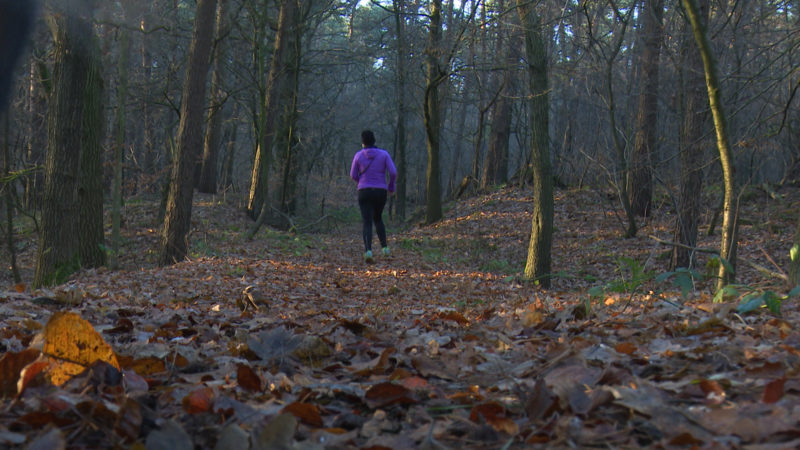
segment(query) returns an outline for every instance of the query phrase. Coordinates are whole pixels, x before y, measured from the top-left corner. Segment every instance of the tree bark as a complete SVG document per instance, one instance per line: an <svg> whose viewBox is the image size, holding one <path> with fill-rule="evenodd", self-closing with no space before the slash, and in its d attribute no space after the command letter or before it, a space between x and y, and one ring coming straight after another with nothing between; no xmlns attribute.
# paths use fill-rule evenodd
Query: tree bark
<svg viewBox="0 0 800 450"><path fill-rule="evenodd" d="M406 11L405 0L394 0L394 11L395 27L397 35L397 61L396 84L397 105L396 144L394 159L397 166L398 176L396 180L396 213L401 220L405 219L407 198L406 193L407 178L406 171L407 130L406 130L408 107L406 94L407 88L407 59L408 51L406 41L405 15Z"/></svg>
<svg viewBox="0 0 800 450"><path fill-rule="evenodd" d="M122 187L126 118L126 102L128 95L128 67L130 52L130 32L123 26L120 30L119 45L119 60L117 64L118 79L117 84L117 102L114 121L114 148L113 152L114 160L114 169L112 204L111 268L116 270L119 266L121 213L123 198Z"/></svg>
<svg viewBox="0 0 800 450"><path fill-rule="evenodd" d="M699 51L694 43L690 24L688 22L682 47L683 89L684 95L683 116L680 127L680 147L679 151L680 169L680 188L674 232L674 241L682 245L673 246L671 269L682 267L693 268L695 260L693 249L697 244L701 196L697 194L702 191L705 154L705 143L703 139L707 122L707 101L705 97L705 86L702 61ZM700 0L700 5L702 22L707 24L708 14L708 0Z"/></svg>
<svg viewBox="0 0 800 450"><path fill-rule="evenodd" d="M103 177L103 151L102 144L105 134L105 114L103 100L104 90L97 38L91 33L87 58L87 77L82 99L83 107L81 130L82 137L80 155L80 167L78 197L80 210L78 224L79 255L81 266L94 268L106 265L103 205L104 200Z"/></svg>
<svg viewBox="0 0 800 450"><path fill-rule="evenodd" d="M430 224L440 221L443 215L442 210L439 161L440 153L440 126L441 122L438 90L441 83L448 76L440 64L442 23L441 19L442 0L432 0L430 6L429 43L425 53L427 74L424 98L424 124L426 132L427 161L426 182L426 208L425 223Z"/></svg>
<svg viewBox="0 0 800 450"><path fill-rule="evenodd" d="M187 239L191 221L191 215L193 191L193 170L198 158L203 139L203 112L207 74L209 67L209 59L212 41L216 0L198 0L195 15L194 29L184 81L181 105L181 111L176 144L176 154L173 161L159 261L159 265L167 265L182 261L186 257L188 249Z"/></svg>
<svg viewBox="0 0 800 450"><path fill-rule="evenodd" d="M57 284L64 281L66 277L79 268L78 243L77 234L79 206L78 195L78 182L82 136L81 130L84 111L83 92L87 85L91 51L92 27L90 18L78 15L75 11L88 11L87 2L80 0L72 0L61 5L64 9L55 11L47 17L49 27L53 35L54 45L53 93L49 104L47 120L48 140L45 167L45 183L42 201L42 215L33 287Z"/></svg>
<svg viewBox="0 0 800 450"><path fill-rule="evenodd" d="M628 190L632 210L634 214L645 217L649 216L652 201L653 189L653 153L655 148L656 138L659 79L659 63L662 35L663 0L645 0L642 10L644 17L642 34L641 79L638 100L638 111L636 121L636 129Z"/></svg>
<svg viewBox="0 0 800 450"><path fill-rule="evenodd" d="M530 95L531 160L533 179L533 205L531 234L525 270L525 277L536 280L545 288L551 285L551 256L554 214L553 181L549 147L549 98L546 51L541 29L541 20L528 2L524 0L517 0L518 10L525 35L525 46L528 63Z"/></svg>
<svg viewBox="0 0 800 450"><path fill-rule="evenodd" d="M211 103L208 113L207 128L204 140L200 174L197 187L199 192L213 194L217 193L217 174L220 140L222 125L224 100L226 95L223 89L223 70L222 63L225 58L226 41L223 37L227 24L226 20L227 0L219 0L217 11L215 30L216 44L213 59L213 65L211 81Z"/></svg>
<svg viewBox="0 0 800 450"><path fill-rule="evenodd" d="M286 76L285 71L285 55L290 37L292 18L296 13L298 6L297 0L286 0L281 3L272 59L268 76L264 104L263 122L260 131L260 136L254 159L251 179L250 192L247 210L249 215L257 220L248 235L252 237L266 218L269 207L269 192L268 181L271 162L271 156L280 99L281 90Z"/></svg>
<svg viewBox="0 0 800 450"><path fill-rule="evenodd" d="M717 290L721 289L734 280L735 273L737 246L737 210L735 186L735 169L732 152L728 140L727 126L724 109L722 103L716 65L706 34L706 30L701 17L697 0L682 0L683 4L692 27L693 32L703 63L709 104L712 114L716 137L716 141L723 173L724 193L723 219L720 252L721 261L718 273Z"/></svg>

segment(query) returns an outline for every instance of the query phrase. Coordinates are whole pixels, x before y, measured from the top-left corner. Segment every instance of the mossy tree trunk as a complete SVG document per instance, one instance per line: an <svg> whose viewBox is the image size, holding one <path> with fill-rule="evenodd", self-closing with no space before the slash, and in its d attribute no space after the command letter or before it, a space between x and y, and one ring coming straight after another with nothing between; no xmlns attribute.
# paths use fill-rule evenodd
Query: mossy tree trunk
<svg viewBox="0 0 800 450"><path fill-rule="evenodd" d="M716 65L706 34L706 28L701 16L697 0L681 0L685 9L703 62L709 105L711 110L715 131L717 148L719 152L723 175L724 193L722 234L720 248L720 257L723 261L719 266L718 274L717 289L721 289L734 280L735 273L737 246L737 212L735 178L735 167L731 148L728 141L727 124L721 97Z"/></svg>
<svg viewBox="0 0 800 450"><path fill-rule="evenodd" d="M532 225L524 276L530 279L538 280L543 287L549 287L551 278L551 256L554 214L553 181L549 147L549 100L546 50L541 28L541 20L531 4L523 0L516 0L522 25L525 35L525 46L528 63L530 94L531 164L531 169L533 176L533 202Z"/></svg>
<svg viewBox="0 0 800 450"><path fill-rule="evenodd" d="M42 201L41 229L38 243L34 287L58 284L80 267L79 258L78 222L79 208L78 189L83 135L80 131L84 123L84 91L87 87L91 63L93 32L91 18L76 13L76 11L90 11L89 2L81 0L71 0L60 4L63 9L56 9L46 17L54 42L53 92L49 104L47 120L48 143L45 164L45 183Z"/></svg>

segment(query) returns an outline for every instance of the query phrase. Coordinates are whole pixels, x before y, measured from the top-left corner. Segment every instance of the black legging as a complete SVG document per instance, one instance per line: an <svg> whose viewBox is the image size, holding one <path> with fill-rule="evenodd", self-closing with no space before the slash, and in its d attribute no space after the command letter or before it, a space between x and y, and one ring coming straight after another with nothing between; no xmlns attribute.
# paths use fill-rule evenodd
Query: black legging
<svg viewBox="0 0 800 450"><path fill-rule="evenodd" d="M382 220L382 213L387 200L387 190L375 188L366 188L358 190L358 201L361 212L363 224L362 233L366 251L370 251L372 247L372 227L374 222L375 228L382 247L387 247L387 241L385 227Z"/></svg>

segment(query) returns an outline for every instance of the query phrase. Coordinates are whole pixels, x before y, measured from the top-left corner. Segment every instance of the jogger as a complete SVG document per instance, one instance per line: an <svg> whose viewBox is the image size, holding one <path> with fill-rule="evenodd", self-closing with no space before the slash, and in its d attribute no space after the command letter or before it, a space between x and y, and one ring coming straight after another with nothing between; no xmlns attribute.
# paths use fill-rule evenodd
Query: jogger
<svg viewBox="0 0 800 450"><path fill-rule="evenodd" d="M384 255L390 254L385 229L382 219L382 214L388 195L394 194L397 170L389 154L385 150L375 147L375 138L372 131L366 130L361 133L362 149L355 154L351 166L350 176L357 183L359 207L361 211L363 224L362 231L365 251L364 260L369 263L373 262L372 243L372 229L374 224ZM389 179L387 184L387 174Z"/></svg>

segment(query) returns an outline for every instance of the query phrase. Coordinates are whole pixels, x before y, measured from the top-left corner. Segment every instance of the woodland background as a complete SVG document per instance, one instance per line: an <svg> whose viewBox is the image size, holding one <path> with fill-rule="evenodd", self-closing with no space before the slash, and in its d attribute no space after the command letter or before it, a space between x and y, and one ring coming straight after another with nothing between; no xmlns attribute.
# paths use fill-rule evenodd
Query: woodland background
<svg viewBox="0 0 800 450"><path fill-rule="evenodd" d="M716 216L720 209L702 210L692 201L702 189L724 189L702 68L683 5L676 1L452 2L328 2L210 1L94 2L73 0L43 3L25 64L21 68L4 130L3 232L11 243L16 235L41 231L34 286L60 281L79 267L98 267L119 254L120 205L142 199L161 198L162 235L158 260L161 265L181 260L187 251L193 188L239 201L250 217L280 229L320 229L351 208L351 186L346 174L361 129L372 128L400 166L399 193L391 208L400 217L434 222L441 218L441 202L475 189L530 181L545 149L556 186L589 186L612 193L627 212L627 236L637 233L634 215L647 216L653 203L677 209L675 241L692 248L700 215ZM782 185L796 181L798 166L798 7L793 1L699 1L716 65L737 187ZM673 267L690 266L689 252L677 245ZM107 240L103 228L110 220L112 227ZM46 190L47 175L56 187ZM522 25L519 12L530 11ZM530 43L540 56L525 50Z"/></svg>

